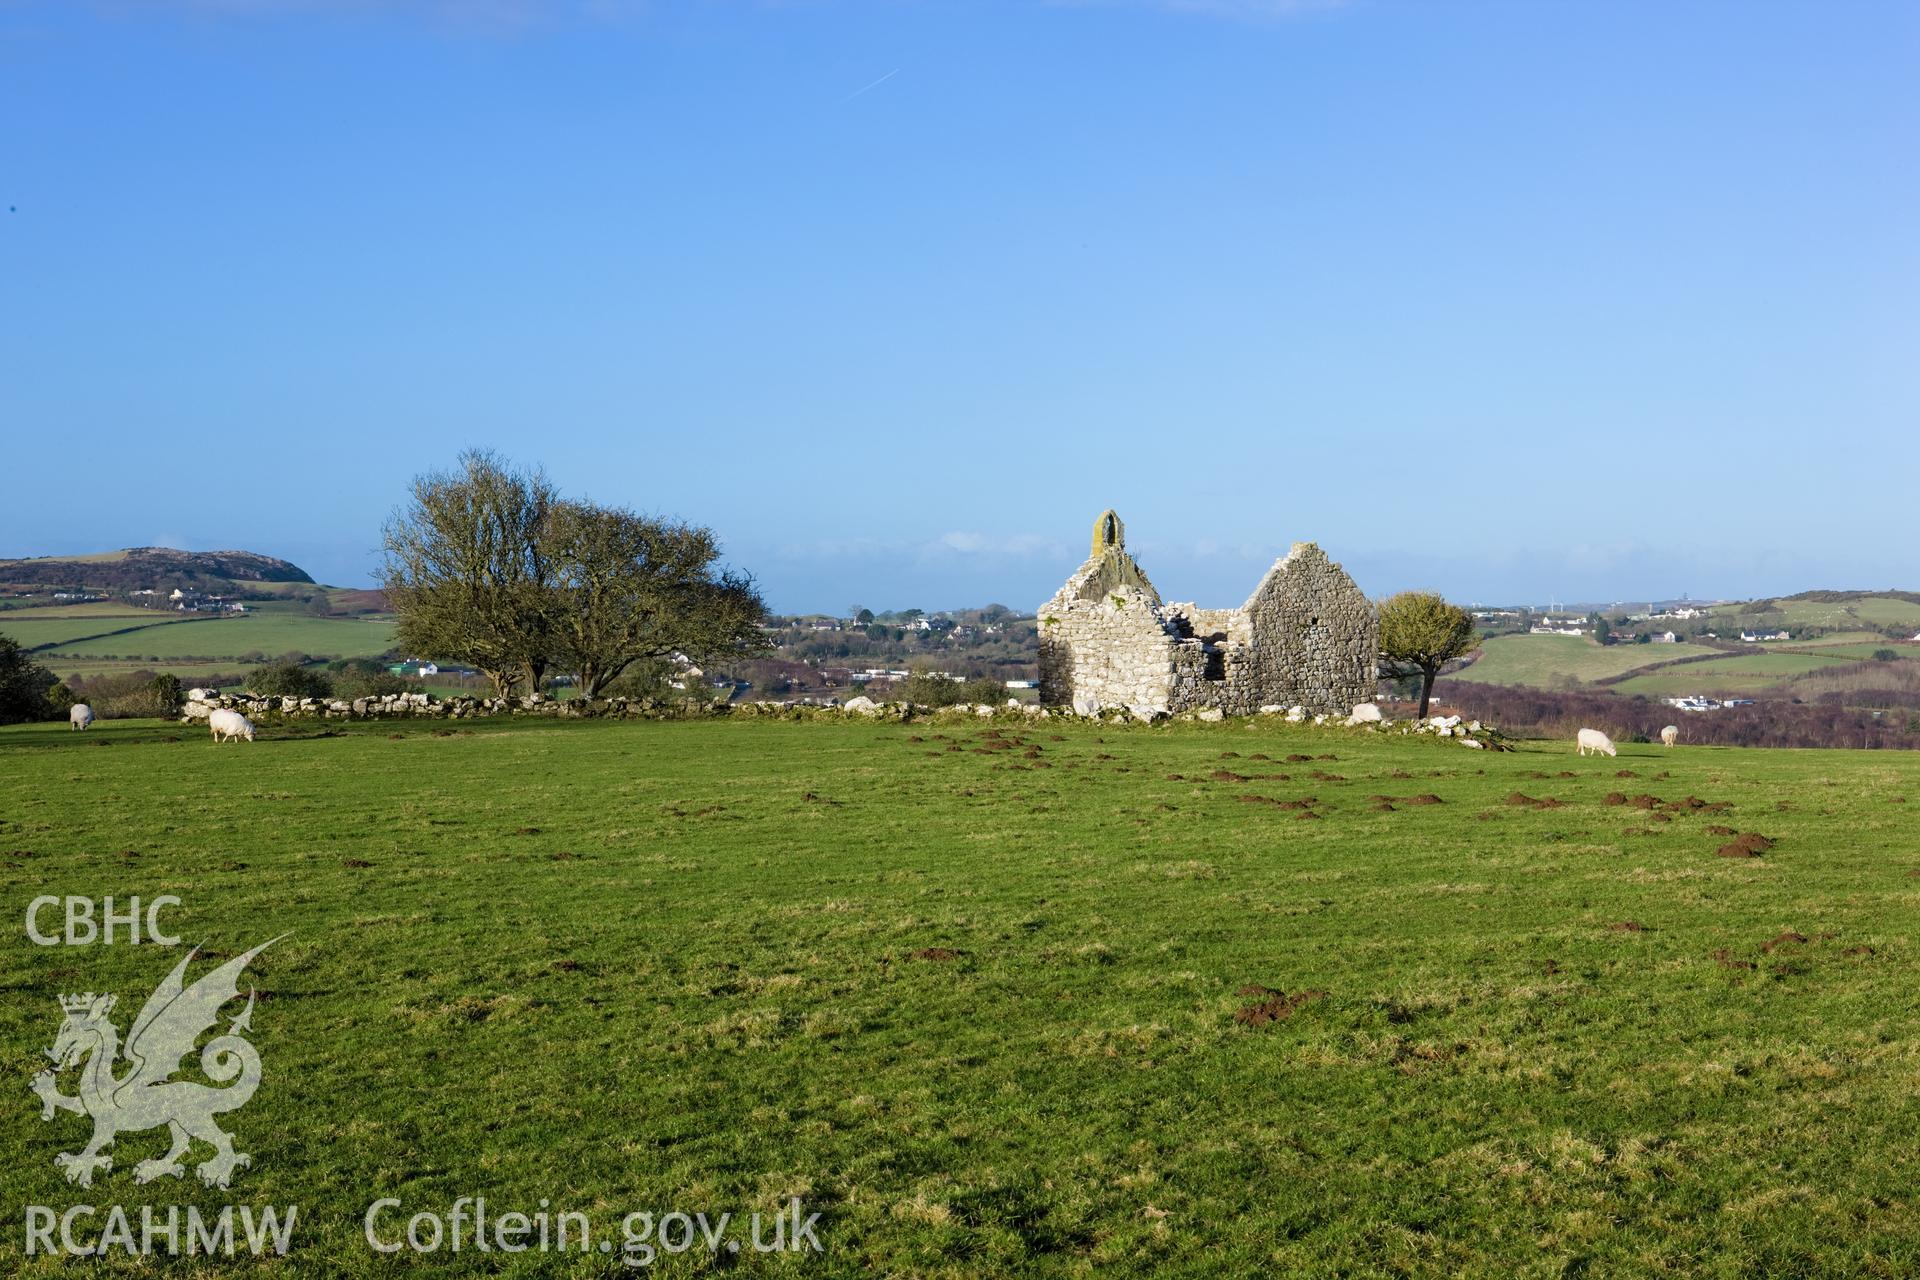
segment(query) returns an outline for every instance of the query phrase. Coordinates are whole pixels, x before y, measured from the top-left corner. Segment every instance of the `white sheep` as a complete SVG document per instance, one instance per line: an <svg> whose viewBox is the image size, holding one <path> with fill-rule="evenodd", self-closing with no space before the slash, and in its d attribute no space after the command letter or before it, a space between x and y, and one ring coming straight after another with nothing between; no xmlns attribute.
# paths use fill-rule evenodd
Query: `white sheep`
<svg viewBox="0 0 1920 1280"><path fill-rule="evenodd" d="M1583 728L1578 731L1577 738L1578 755L1584 756L1591 751L1613 757L1617 755L1615 746L1606 734L1598 730Z"/></svg>
<svg viewBox="0 0 1920 1280"><path fill-rule="evenodd" d="M255 727L241 712L217 708L208 715L208 723L213 739L216 743L242 737L251 743L254 739Z"/></svg>
<svg viewBox="0 0 1920 1280"><path fill-rule="evenodd" d="M95 714L90 706L84 703L76 703L70 707L70 725L73 730L84 730L90 727L95 718Z"/></svg>
<svg viewBox="0 0 1920 1280"><path fill-rule="evenodd" d="M1679 739L1679 728L1674 725L1668 725L1660 731L1660 740L1665 747L1672 747Z"/></svg>

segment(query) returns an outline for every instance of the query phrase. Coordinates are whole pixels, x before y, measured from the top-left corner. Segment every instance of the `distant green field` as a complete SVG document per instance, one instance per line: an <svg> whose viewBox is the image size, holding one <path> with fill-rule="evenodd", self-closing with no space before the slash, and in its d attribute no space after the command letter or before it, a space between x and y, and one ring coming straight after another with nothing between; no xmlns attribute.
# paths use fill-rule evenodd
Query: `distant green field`
<svg viewBox="0 0 1920 1280"><path fill-rule="evenodd" d="M4 629L6 623L13 620L25 621L61 618L114 617L135 618L160 614L160 609L147 609L111 601L97 601L72 604L12 604L0 610L0 629Z"/></svg>
<svg viewBox="0 0 1920 1280"><path fill-rule="evenodd" d="M1888 637L1877 631L1845 631L1831 633L1813 638L1788 642L1769 642L1762 647L1769 650L1786 649L1798 650L1807 648L1824 649L1859 644L1879 647L1891 643Z"/></svg>
<svg viewBox="0 0 1920 1280"><path fill-rule="evenodd" d="M1773 688L1795 676L1845 664L1850 660L1839 654L1829 656L1781 652L1755 652L1636 676L1612 686L1615 691L1626 695L1675 696L1698 692L1705 694L1721 693L1750 694Z"/></svg>
<svg viewBox="0 0 1920 1280"><path fill-rule="evenodd" d="M143 671L151 671L174 675L187 682L216 677L243 676L252 666L234 660L221 659L148 661L142 660L70 659L44 654L37 654L40 664L62 680L77 676L88 679L103 675L121 675Z"/></svg>
<svg viewBox="0 0 1920 1280"><path fill-rule="evenodd" d="M1884 638L1870 641L1827 645L1808 646L1818 655L1853 660L1869 660L1876 652L1890 650L1903 657L1920 658L1920 646L1910 642L1898 642ZM1775 645L1771 651L1778 652L1793 652Z"/></svg>
<svg viewBox="0 0 1920 1280"><path fill-rule="evenodd" d="M1620 759L1578 759L1565 742L1505 753L1285 726L485 722L264 727L260 742L221 748L181 725L134 722L0 729L0 898L12 905L0 1037L14 1099L0 1134L0 1187L17 1220L0 1238L0 1274L213 1277L571 1276L1014 1277L1906 1277L1920 1272L1920 879L1920 753L1623 747ZM87 1139L82 1116L43 1120L27 1086L60 1028L62 991L116 992L122 1030L185 948L31 946L19 919L35 895L178 894L168 925L206 947L190 976L281 933L244 979L260 993L246 1034L265 1064L257 1096L220 1120L254 1161L222 1192L185 1177L132 1182L166 1135L124 1132L92 1188L69 1186L54 1159ZM820 1256L712 1263L703 1249L639 1272L601 1255L373 1254L362 1224L377 1197L404 1202L382 1233L478 1194L491 1213L576 1209L613 1242L628 1211L769 1212L795 1196L819 1219ZM25 1259L18 1205L300 1205L289 1258L142 1263ZM1758 858L1719 857L1718 825L1778 841Z"/></svg>
<svg viewBox="0 0 1920 1280"><path fill-rule="evenodd" d="M18 618L0 613L0 632L28 648L59 644L107 632L125 632L114 637L115 642L125 641L131 644L134 633L146 636L162 626L176 625L176 615L165 613L131 613L117 616L51 617Z"/></svg>
<svg viewBox="0 0 1920 1280"><path fill-rule="evenodd" d="M1920 627L1920 604L1889 597L1865 597L1857 600L1837 602L1778 600L1779 612L1764 615L1766 623L1790 627L1815 626L1827 628L1846 628L1865 624L1878 627L1893 623ZM1744 617L1739 606L1728 606L1714 610L1716 615Z"/></svg>
<svg viewBox="0 0 1920 1280"><path fill-rule="evenodd" d="M1605 647L1586 637L1539 635L1502 635L1483 642L1481 659L1448 678L1496 684L1551 688L1567 676L1582 684L1632 671L1649 664L1711 653L1711 648L1684 643L1655 645L1624 644Z"/></svg>
<svg viewBox="0 0 1920 1280"><path fill-rule="evenodd" d="M271 657L294 649L318 656L341 657L375 656L392 645L394 629L390 622L366 619L317 618L300 613L263 613L241 617L196 620L62 646L47 653L47 660L56 663L62 658L117 657L161 661L183 657L237 658L254 650Z"/></svg>
<svg viewBox="0 0 1920 1280"><path fill-rule="evenodd" d="M51 559L73 563L107 563L123 561L128 558L127 548L112 551L82 554L66 554L37 558L42 560ZM30 564L34 561L0 560L0 574L3 574L5 567L10 564Z"/></svg>

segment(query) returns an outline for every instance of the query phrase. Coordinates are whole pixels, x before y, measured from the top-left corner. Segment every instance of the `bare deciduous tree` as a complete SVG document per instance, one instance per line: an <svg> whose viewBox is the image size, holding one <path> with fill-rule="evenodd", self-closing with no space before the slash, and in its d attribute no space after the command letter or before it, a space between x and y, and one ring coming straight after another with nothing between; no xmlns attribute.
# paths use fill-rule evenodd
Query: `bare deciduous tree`
<svg viewBox="0 0 1920 1280"><path fill-rule="evenodd" d="M518 470L490 451L464 452L456 470L423 474L413 482L409 504L390 519L384 531L384 587L399 617L398 640L407 650L468 663L488 677L503 697L523 684L536 689L550 659L551 645L545 631L551 616L552 575L545 549L545 531L557 496L543 473Z"/></svg>
<svg viewBox="0 0 1920 1280"><path fill-rule="evenodd" d="M768 646L758 626L766 608L749 576L718 567L719 546L711 529L578 502L563 502L555 508L548 526L548 552L556 580L550 633L555 664L575 674L582 696L595 697L633 664L683 654L697 663L747 656Z"/></svg>

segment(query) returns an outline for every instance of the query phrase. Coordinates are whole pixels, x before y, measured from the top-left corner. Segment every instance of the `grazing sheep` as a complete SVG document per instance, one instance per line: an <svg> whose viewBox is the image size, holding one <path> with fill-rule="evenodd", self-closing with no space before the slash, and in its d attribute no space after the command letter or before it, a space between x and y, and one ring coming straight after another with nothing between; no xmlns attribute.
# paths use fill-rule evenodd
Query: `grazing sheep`
<svg viewBox="0 0 1920 1280"><path fill-rule="evenodd" d="M90 727L95 718L94 712L90 706L84 703L76 703L70 709L70 725L73 730L84 730Z"/></svg>
<svg viewBox="0 0 1920 1280"><path fill-rule="evenodd" d="M250 742L254 741L255 727L244 715L236 711L220 709L212 711L208 718L209 727L215 743L241 737Z"/></svg>
<svg viewBox="0 0 1920 1280"><path fill-rule="evenodd" d="M1664 746L1671 747L1676 744L1679 737L1679 731L1676 725L1668 725L1661 730L1660 739Z"/></svg>
<svg viewBox="0 0 1920 1280"><path fill-rule="evenodd" d="M1617 754L1615 746L1606 734L1598 730L1583 728L1578 731L1577 738L1578 755L1585 756L1590 750L1613 758Z"/></svg>

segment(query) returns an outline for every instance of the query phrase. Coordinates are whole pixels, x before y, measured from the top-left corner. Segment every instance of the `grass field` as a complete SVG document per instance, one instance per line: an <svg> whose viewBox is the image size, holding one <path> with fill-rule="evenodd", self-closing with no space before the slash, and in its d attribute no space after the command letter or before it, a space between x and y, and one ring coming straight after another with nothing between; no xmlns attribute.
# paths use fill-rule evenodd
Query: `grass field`
<svg viewBox="0 0 1920 1280"><path fill-rule="evenodd" d="M185 625L177 621L177 614L130 612L126 614L71 617L16 617L0 613L0 633L11 637L24 647L37 649L43 646L55 646L111 632L116 640L127 638L136 631L144 635L166 625Z"/></svg>
<svg viewBox="0 0 1920 1280"><path fill-rule="evenodd" d="M1891 597L1864 597L1857 600L1834 602L1778 600L1779 612L1766 615L1771 620L1790 627L1811 626L1842 628L1861 623L1876 627L1894 623L1920 628L1920 604ZM1739 614L1736 606L1725 610L1731 614Z"/></svg>
<svg viewBox="0 0 1920 1280"><path fill-rule="evenodd" d="M0 1136L0 1181L11 1204L299 1204L293 1256L262 1275L627 1274L609 1257L371 1254L360 1221L376 1197L444 1214L458 1196L485 1195L492 1213L577 1208L609 1236L626 1210L769 1211L793 1196L822 1215L818 1259L736 1258L749 1275L1908 1276L1920 1270L1920 984L1915 984L1920 754L1625 748L1620 760L1576 759L1562 743L1505 754L1282 726L985 727L720 722L271 728L254 745L214 748L201 733L151 722L0 730L0 867L16 919L36 894L179 894L174 929L226 957L285 933L252 967L261 1093L225 1120L255 1161L225 1194L170 1180L135 1188L128 1170L166 1145L152 1133L127 1135L92 1190L67 1186L52 1160L85 1140L79 1116L43 1124L27 1086L59 1024L59 991L118 991L121 1029L179 954L152 947L37 948L9 929L0 1030L16 1104ZM1760 857L1718 857L1713 825L1778 841ZM18 1228L0 1237L0 1272L63 1273L23 1257ZM709 1271L697 1253L659 1259L661 1275ZM1609 792L1670 802L1659 810L1608 802Z"/></svg>
<svg viewBox="0 0 1920 1280"><path fill-rule="evenodd" d="M37 651L34 659L61 678L115 675L143 669L163 670L186 680L236 675L258 664L240 661L253 652L271 661L292 650L327 657L368 657L382 655L394 642L392 622L378 617L326 618L312 616L297 602L264 602L243 618L132 609L122 605L97 604L0 611L0 632Z"/></svg>
<svg viewBox="0 0 1920 1280"><path fill-rule="evenodd" d="M177 657L236 657L256 651L273 656L293 649L334 658L379 654L392 644L393 628L389 622L360 619L322 618L296 614L265 614L257 616L205 619L146 628L130 634L107 635L99 639L61 645L47 652L47 659L57 667L61 658L97 656L145 656L162 660Z"/></svg>
<svg viewBox="0 0 1920 1280"><path fill-rule="evenodd" d="M10 622L54 618L95 618L104 617L127 618L153 617L157 612L113 601L95 601L67 604L36 604L10 601L0 609L0 629Z"/></svg>
<svg viewBox="0 0 1920 1280"><path fill-rule="evenodd" d="M1695 692L1750 694L1773 688L1794 677L1846 664L1850 660L1842 654L1826 655L1808 652L1785 652L1773 651L1736 655L1638 675L1611 687L1618 693L1657 696L1682 695Z"/></svg>
<svg viewBox="0 0 1920 1280"><path fill-rule="evenodd" d="M1806 649L1825 650L1830 649L1839 650L1862 646L1868 649L1897 645L1904 641L1896 641L1878 632L1849 631L1831 633L1803 641L1777 642L1762 646L1771 651L1781 650L1796 651Z"/></svg>
<svg viewBox="0 0 1920 1280"><path fill-rule="evenodd" d="M1536 635L1501 635L1483 641L1481 658L1448 678L1496 684L1551 688L1568 677L1581 684L1619 675L1654 662L1664 662L1711 653L1710 649L1693 644L1633 645L1602 646L1587 637Z"/></svg>
<svg viewBox="0 0 1920 1280"><path fill-rule="evenodd" d="M1865 642L1810 646L1805 651L1821 656L1852 661L1870 660L1876 652L1890 650L1901 657L1920 658L1920 644L1894 641L1884 638ZM1804 652L1797 646L1791 649L1775 648L1776 652Z"/></svg>

